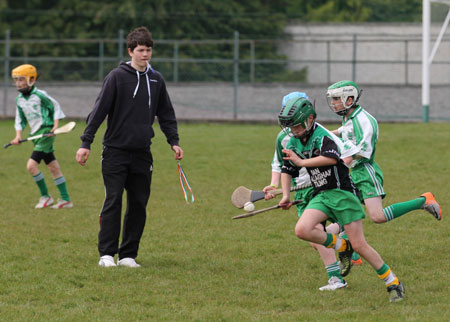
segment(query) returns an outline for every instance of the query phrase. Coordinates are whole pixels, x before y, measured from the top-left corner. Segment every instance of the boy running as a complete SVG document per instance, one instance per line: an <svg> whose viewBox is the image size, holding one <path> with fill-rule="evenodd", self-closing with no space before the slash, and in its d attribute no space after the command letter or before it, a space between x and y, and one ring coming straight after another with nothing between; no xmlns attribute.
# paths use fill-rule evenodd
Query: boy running
<svg viewBox="0 0 450 322"><path fill-rule="evenodd" d="M333 249L327 248L319 244L311 243L312 247L317 250L325 266L328 277L328 284L318 289L321 291L332 291L347 287L347 282L343 279L343 275L347 275L352 265L348 265L341 275L341 270ZM280 184L281 172L283 161L283 155L282 150L285 149L292 135L291 134L289 128L280 131L277 137L276 142L275 151L272 162L272 169L271 184L262 189L266 194L265 200L269 200L275 197L270 191L277 189ZM313 194L314 189L311 185L311 180L305 168L301 168L298 177L292 179L292 185L305 187L305 188L295 191L295 200L303 200L303 203L296 205L298 217L300 218ZM351 156L355 151L356 148L350 143L345 147L341 140L333 134L317 123L316 124L331 135L339 146L340 150L345 151L343 157L347 155ZM293 92L283 97L282 104L282 109L290 99L297 98L302 98L309 99L305 93L299 92ZM335 233L339 233L339 226L336 224L332 224L326 228ZM319 228L323 229L326 222L319 224ZM358 254L354 253L355 256L360 260Z"/></svg>
<svg viewBox="0 0 450 322"><path fill-rule="evenodd" d="M20 94L16 97L16 109L15 124L16 136L10 143L16 145L20 144L22 133L27 124L30 124L30 136L52 132L59 127L59 120L65 117L58 102L47 94L45 91L38 89L35 85L37 78L37 71L35 67L28 64L24 64L19 66L12 70L12 77ZM41 196L35 208L45 208L53 204L54 200L49 193L44 179L44 175L39 171L38 166L43 159L47 166L48 166L61 197L56 204L50 207L55 209L72 208L73 204L70 199L66 185L66 180L62 173L58 162L55 157L53 145L55 138L54 136L49 136L33 140L34 148L30 158L27 163L27 169L32 176L39 189Z"/></svg>
<svg viewBox="0 0 450 322"><path fill-rule="evenodd" d="M348 168L341 159L339 148L328 132L321 128L315 123L316 113L312 104L304 98L294 98L287 103L286 107L281 110L278 118L281 128L290 128L293 137L289 141L287 148L282 151L285 155L281 178L283 196L279 204L284 209L288 209L290 205L290 196L291 178L297 176L300 168L305 167L307 170L314 188L313 196L296 225L295 230L296 235L301 239L335 249L340 252L340 260L350 261L353 250L359 253L376 271L379 277L385 281L391 302L403 300L405 291L403 285L374 249L365 240L362 225L362 219L366 216L357 197L357 191L350 177ZM343 226L348 236L347 240L318 228L318 224L326 220L336 222Z"/></svg>
<svg viewBox="0 0 450 322"><path fill-rule="evenodd" d="M351 175L354 182L359 191L359 195L360 201L364 203L371 220L376 223L384 223L395 219L405 214L418 209L424 209L432 215L438 220L442 220L442 209L431 192L426 192L419 197L409 201L393 204L383 209L382 200L385 196L383 188L383 174L381 169L375 161L375 154L379 131L377 120L357 103L361 93L357 84L351 81L340 81L328 87L327 96L328 104L333 112L343 117L342 126L338 129L332 132L342 138L344 142L351 142L358 148L359 152L353 155Z"/></svg>

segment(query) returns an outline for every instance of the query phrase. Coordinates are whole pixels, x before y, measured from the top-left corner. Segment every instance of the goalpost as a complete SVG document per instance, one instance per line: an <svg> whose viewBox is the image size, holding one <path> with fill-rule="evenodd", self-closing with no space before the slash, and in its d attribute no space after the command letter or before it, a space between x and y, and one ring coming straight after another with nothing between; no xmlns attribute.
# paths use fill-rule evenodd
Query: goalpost
<svg viewBox="0 0 450 322"><path fill-rule="evenodd" d="M450 8L435 43L431 52L430 51L430 34L431 6L431 2L446 4L450 7L450 0L423 0L422 25L422 96L423 118L423 122L429 122L430 89L430 68L434 57L450 20Z"/></svg>

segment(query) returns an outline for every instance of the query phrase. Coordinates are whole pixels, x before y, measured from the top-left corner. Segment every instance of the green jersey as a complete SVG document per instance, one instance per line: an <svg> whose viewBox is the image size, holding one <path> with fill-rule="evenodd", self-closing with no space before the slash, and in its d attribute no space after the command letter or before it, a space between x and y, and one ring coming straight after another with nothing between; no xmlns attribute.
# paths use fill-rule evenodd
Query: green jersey
<svg viewBox="0 0 450 322"><path fill-rule="evenodd" d="M305 142L292 136L287 145L287 149L294 151L301 159L310 159L319 156L323 156L337 160L337 164L326 166L318 166L306 168L314 188L314 196L323 191L335 189L340 189L348 191L356 195L356 189L349 175L349 170L341 159L341 152L334 135L333 137L330 132L315 122L311 133ZM282 173L287 173L294 177L298 176L299 167L288 161L284 161L282 168Z"/></svg>
<svg viewBox="0 0 450 322"><path fill-rule="evenodd" d="M292 136L290 134L290 129L289 128L280 131L277 137L276 142L275 151L272 162L272 172L276 172L281 173L282 171L283 159L284 155L281 151L286 148ZM327 135L333 139L338 146L339 150L341 153L341 159L355 154L358 150L353 144L352 142L343 143L342 140L335 135L320 124L316 122L315 124L323 131L327 133ZM300 185L304 185L310 183L311 181L307 172L306 168L300 168L298 176L292 179L292 186Z"/></svg>
<svg viewBox="0 0 450 322"><path fill-rule="evenodd" d="M17 130L23 130L28 123L30 127L30 135L34 134L42 128L52 128L54 125L54 120L64 118L65 116L60 107L59 103L45 92L45 91L37 89L34 85L31 91L28 95L19 94L16 99L16 105L15 128Z"/></svg>

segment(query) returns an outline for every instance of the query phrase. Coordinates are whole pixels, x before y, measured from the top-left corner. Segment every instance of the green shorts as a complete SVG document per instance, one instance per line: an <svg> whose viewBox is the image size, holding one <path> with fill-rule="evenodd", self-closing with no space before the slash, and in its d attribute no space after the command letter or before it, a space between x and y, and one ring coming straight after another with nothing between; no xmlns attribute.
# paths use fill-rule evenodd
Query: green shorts
<svg viewBox="0 0 450 322"><path fill-rule="evenodd" d="M53 144L55 140L55 136L51 136L53 137L43 137L39 139L33 140L34 147L33 151L40 151L45 153L49 153L54 152ZM33 132L32 136L36 135L50 132L51 128L50 127L46 127L40 129L34 133Z"/></svg>
<svg viewBox="0 0 450 322"><path fill-rule="evenodd" d="M351 170L351 176L355 185L359 191L359 196L361 203L365 199L381 196L383 198L385 197L385 193L383 187L384 180L382 171L376 162L366 162L368 163L363 163L357 166Z"/></svg>
<svg viewBox="0 0 450 322"><path fill-rule="evenodd" d="M296 205L298 217L300 218L305 209L312 198L314 192L314 188L313 187L309 187L296 191L295 194L295 200L303 200L303 202L299 204Z"/></svg>
<svg viewBox="0 0 450 322"><path fill-rule="evenodd" d="M360 202L356 196L350 192L338 189L334 189L321 192L312 199L307 206L306 209L314 209L319 210L326 214L330 219L330 221L339 223L342 226L361 219L365 219L365 214Z"/></svg>

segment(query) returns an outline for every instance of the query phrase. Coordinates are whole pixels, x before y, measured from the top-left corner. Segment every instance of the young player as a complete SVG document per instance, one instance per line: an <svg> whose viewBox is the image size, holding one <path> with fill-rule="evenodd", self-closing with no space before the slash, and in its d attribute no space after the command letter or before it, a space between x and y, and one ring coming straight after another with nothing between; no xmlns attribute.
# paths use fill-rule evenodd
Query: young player
<svg viewBox="0 0 450 322"><path fill-rule="evenodd" d="M328 87L327 96L328 103L332 111L343 117L342 126L338 129L332 132L341 138L346 142L352 142L358 149L358 153L353 155L351 175L354 182L359 191L359 198L365 205L370 218L374 223L384 223L395 219L409 212L419 209L424 209L432 215L438 220L442 220L442 209L431 192L424 193L418 198L409 201L393 204L383 209L382 200L385 196L383 188L383 174L381 169L375 161L375 154L379 131L376 119L365 110L361 106L357 104L361 93L357 84L351 81L340 81Z"/></svg>
<svg viewBox="0 0 450 322"><path fill-rule="evenodd" d="M301 239L335 249L340 252L340 257L350 261L353 250L359 253L376 271L380 278L385 281L391 302L402 300L404 296L404 288L402 284L389 267L385 264L380 256L365 240L362 225L362 219L366 216L357 197L357 191L350 177L348 168L341 159L339 148L329 133L315 123L316 113L312 104L304 98L295 98L290 100L280 113L278 118L281 128L289 128L293 136L289 141L286 149L282 151L285 155L281 178L283 196L279 204L284 209L288 209L290 205L290 196L291 178L297 176L300 168L305 167L309 175L314 188L313 196L296 225L295 230L296 235ZM348 236L347 240L318 228L318 224L326 220L330 220L343 225Z"/></svg>
<svg viewBox="0 0 450 322"><path fill-rule="evenodd" d="M12 77L20 94L16 97L16 111L15 124L16 136L10 143L18 146L22 137L22 132L28 123L30 127L30 135L32 136L44 133L52 132L59 126L59 120L65 117L58 102L47 94L45 91L38 89L35 85L37 78L37 71L35 67L29 64L25 64L19 66L12 70ZM70 199L66 185L66 180L62 173L58 162L55 157L53 144L55 139L54 135L33 140L34 148L32 154L26 165L27 169L32 176L39 189L41 196L35 208L46 208L53 204L54 200L50 195L47 188L43 174L39 170L38 166L43 159L47 166L48 166L61 197L51 208L57 209L68 208L72 208L73 204Z"/></svg>
<svg viewBox="0 0 450 322"><path fill-rule="evenodd" d="M347 283L342 277L340 267L333 249L327 248L319 244L311 243L311 246L317 250L325 266L328 276L328 284L319 288L320 291L331 290L331 291L347 287ZM272 169L271 184L263 189L266 194L265 200L271 199L275 196L269 192L276 189L280 185L281 171L283 160L283 155L282 150L286 148L288 142L291 137L291 133L289 128L280 131L277 137L276 142L275 151L272 162ZM295 192L295 200L303 200L303 203L296 205L298 217L302 217L301 216L313 194L313 188L308 174L305 168L301 168L298 177L292 179L292 185L306 187ZM344 159L347 154L351 156L355 152L355 148L352 143L345 147L341 140L329 131L329 133L339 145L340 149L344 152ZM290 99L297 98L302 98L309 99L305 93L299 92L293 92L283 97L281 105L283 109ZM331 231L335 233L339 233L339 228L337 224L332 224L327 227L327 231ZM352 265L347 265L342 274L347 275ZM354 253L355 259L360 261L359 255ZM320 224L323 230L325 222ZM325 132L327 130L317 123Z"/></svg>
<svg viewBox="0 0 450 322"><path fill-rule="evenodd" d="M162 75L148 64L152 56L153 41L150 31L145 27L139 27L127 34L127 46L131 61L121 63L106 76L102 89L96 101L93 111L89 114L86 128L81 138L81 146L76 154L77 161L84 167L89 156L91 144L99 127L107 116L107 128L103 139L102 172L105 189L105 198L100 216L100 229L98 237L98 250L100 255L99 266L106 267L124 266L136 268L141 266L135 261L146 220L146 209L150 193L153 159L150 149L151 141L154 136L153 124L156 116L160 127L175 154L175 160L182 160L184 153L180 146L175 113ZM119 239L121 227L122 197L125 188L127 192L127 206L123 221L122 241L119 248ZM113 259L118 253L117 266Z"/></svg>

